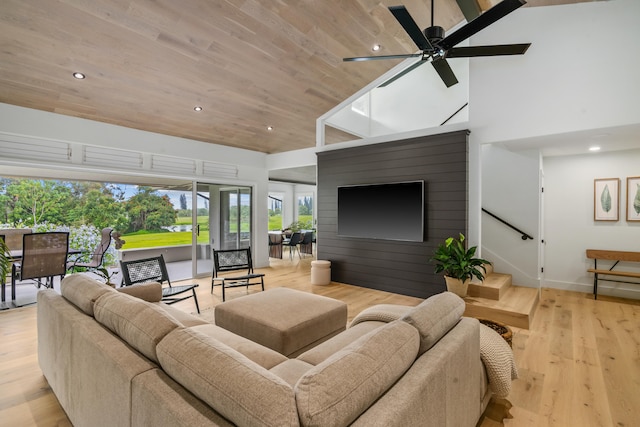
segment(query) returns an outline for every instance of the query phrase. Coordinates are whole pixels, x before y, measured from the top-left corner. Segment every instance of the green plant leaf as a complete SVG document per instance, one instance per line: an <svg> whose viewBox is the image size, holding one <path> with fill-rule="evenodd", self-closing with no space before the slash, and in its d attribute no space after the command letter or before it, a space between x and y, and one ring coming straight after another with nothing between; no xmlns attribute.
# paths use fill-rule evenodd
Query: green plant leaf
<svg viewBox="0 0 640 427"><path fill-rule="evenodd" d="M461 233L458 239L451 237L438 246L430 261L435 263L435 273L444 273L444 275L465 281L473 277L483 280L484 276L480 269L486 271L484 264L491 264L488 261L475 257L477 247L472 247L466 250L463 243L466 238Z"/></svg>
<svg viewBox="0 0 640 427"><path fill-rule="evenodd" d="M603 211L608 213L611 209L612 200L611 197L609 190L608 185L605 185L600 197L601 205Z"/></svg>
<svg viewBox="0 0 640 427"><path fill-rule="evenodd" d="M9 249L3 239L0 239L0 274L3 279L9 275L11 266L11 259L9 255Z"/></svg>

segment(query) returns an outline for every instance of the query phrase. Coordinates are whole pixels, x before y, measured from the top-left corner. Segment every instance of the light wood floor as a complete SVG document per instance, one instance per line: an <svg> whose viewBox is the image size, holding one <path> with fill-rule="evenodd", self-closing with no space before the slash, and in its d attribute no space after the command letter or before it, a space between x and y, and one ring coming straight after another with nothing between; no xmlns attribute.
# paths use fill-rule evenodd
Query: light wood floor
<svg viewBox="0 0 640 427"><path fill-rule="evenodd" d="M500 405L490 405L487 416L479 423L479 427L508 426L607 426L640 426L640 306L637 301L601 298L596 302L588 295L572 292L544 289L530 330L514 328L514 351L521 377L514 382L509 400L513 405L510 411L513 418L498 422L488 415L499 410ZM70 424L39 370L36 351L36 307L27 307L0 312L0 426L66 426ZM309 281L310 259L272 262L271 268L259 270L267 274L266 288L284 286L328 296L345 301L348 305L350 319L366 307L382 303L417 305L420 299L336 283L326 286L312 286ZM201 279L198 295L202 311L210 310L221 301L219 286L211 296L209 279ZM227 299L246 295L245 288L228 290ZM190 312L195 311L192 301L186 300L176 306Z"/></svg>

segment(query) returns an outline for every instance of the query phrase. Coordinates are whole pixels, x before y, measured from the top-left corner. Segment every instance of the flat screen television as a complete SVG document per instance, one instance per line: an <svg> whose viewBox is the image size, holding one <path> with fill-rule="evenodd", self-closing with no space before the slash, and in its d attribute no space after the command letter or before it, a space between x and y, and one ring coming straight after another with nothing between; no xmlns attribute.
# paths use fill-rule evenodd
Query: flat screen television
<svg viewBox="0 0 640 427"><path fill-rule="evenodd" d="M338 236L377 239L419 242L423 242L424 232L424 181L415 181L362 185L338 186L337 231Z"/></svg>

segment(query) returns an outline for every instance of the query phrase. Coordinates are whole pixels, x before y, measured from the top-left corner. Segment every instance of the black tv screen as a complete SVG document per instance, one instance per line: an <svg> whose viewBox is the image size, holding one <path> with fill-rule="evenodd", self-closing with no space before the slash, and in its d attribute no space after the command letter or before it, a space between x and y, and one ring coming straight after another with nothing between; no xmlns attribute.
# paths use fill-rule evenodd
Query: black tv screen
<svg viewBox="0 0 640 427"><path fill-rule="evenodd" d="M338 186L338 203L337 216L338 236L421 242L423 241L424 215L424 181L411 181L394 183L362 185Z"/></svg>

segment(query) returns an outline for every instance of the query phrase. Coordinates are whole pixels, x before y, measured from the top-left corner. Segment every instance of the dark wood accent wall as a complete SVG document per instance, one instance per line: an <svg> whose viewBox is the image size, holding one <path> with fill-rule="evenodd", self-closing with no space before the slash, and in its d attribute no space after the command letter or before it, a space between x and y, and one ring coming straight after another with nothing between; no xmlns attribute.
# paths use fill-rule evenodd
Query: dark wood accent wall
<svg viewBox="0 0 640 427"><path fill-rule="evenodd" d="M443 275L435 275L429 259L438 244L450 236L456 236L467 229L468 159L467 130L438 135L318 153L318 169L317 194L318 198L317 231L318 247L317 258L332 261L332 281L424 298L446 290ZM345 185L387 183L413 180L425 180L425 234L423 242L411 242L343 237L337 235L337 187Z"/></svg>

